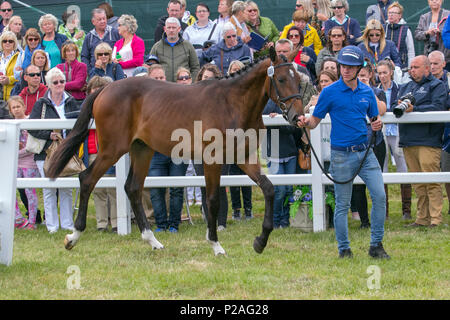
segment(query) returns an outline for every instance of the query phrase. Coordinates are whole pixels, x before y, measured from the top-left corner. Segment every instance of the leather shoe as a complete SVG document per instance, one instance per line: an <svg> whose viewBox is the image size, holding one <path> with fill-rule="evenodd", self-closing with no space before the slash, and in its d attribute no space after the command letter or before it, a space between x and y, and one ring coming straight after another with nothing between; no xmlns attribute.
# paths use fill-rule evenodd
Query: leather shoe
<svg viewBox="0 0 450 320"><path fill-rule="evenodd" d="M343 250L339 252L339 258L352 258L353 256L351 249L350 248L348 249L343 249Z"/></svg>
<svg viewBox="0 0 450 320"><path fill-rule="evenodd" d="M370 256L377 259L390 259L390 257L386 252L383 247L382 243L380 243L376 246L370 246L369 253L368 251L369 256Z"/></svg>
<svg viewBox="0 0 450 320"><path fill-rule="evenodd" d="M418 224L414 222L414 223L409 224L404 226L406 228L414 228L421 227L425 227L424 225Z"/></svg>

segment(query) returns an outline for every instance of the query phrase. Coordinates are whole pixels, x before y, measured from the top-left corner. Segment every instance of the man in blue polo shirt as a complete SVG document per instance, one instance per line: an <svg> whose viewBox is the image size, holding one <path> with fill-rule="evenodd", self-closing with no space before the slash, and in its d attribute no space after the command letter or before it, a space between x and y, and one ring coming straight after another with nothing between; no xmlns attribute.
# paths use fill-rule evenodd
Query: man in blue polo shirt
<svg viewBox="0 0 450 320"><path fill-rule="evenodd" d="M334 222L340 258L352 257L348 235L348 213L350 206L353 181L343 184L354 176L360 166L369 145L366 124L366 117L372 118L371 127L374 132L382 129L382 123L378 113L376 98L371 88L360 82L356 77L364 64L363 54L360 49L354 46L347 46L340 51L338 59L341 76L340 80L325 88L320 95L312 116L308 118L304 116L299 116L298 126L314 129L329 112L332 124L331 137L331 165L330 172L336 181L334 185L335 190L336 206L334 216ZM386 207L385 202L385 194L381 169L372 149L362 164L361 170L358 174L368 187L373 202L371 214L371 237L369 255L375 258L390 258L383 248L382 241L384 234L384 227Z"/></svg>

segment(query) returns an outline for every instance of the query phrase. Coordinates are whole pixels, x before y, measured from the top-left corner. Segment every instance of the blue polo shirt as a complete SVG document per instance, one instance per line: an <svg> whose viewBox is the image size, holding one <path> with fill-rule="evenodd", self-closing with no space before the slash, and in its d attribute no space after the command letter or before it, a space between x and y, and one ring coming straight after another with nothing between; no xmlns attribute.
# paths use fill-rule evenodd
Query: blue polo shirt
<svg viewBox="0 0 450 320"><path fill-rule="evenodd" d="M320 95L312 116L323 119L329 112L332 124L331 135L331 145L342 147L348 147L362 144L368 142L367 131L367 125L366 115L370 118L374 117L378 115L378 111L376 99L372 89L368 86L357 80L357 87L354 91L343 82L342 77L338 81L324 88Z"/></svg>

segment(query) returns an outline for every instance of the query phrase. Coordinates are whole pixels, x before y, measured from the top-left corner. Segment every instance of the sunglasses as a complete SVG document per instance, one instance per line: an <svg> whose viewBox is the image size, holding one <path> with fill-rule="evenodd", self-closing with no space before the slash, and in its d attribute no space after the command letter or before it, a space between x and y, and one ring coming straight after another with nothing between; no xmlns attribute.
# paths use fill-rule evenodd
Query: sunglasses
<svg viewBox="0 0 450 320"><path fill-rule="evenodd" d="M343 37L343 34L331 34L330 37L333 38Z"/></svg>
<svg viewBox="0 0 450 320"><path fill-rule="evenodd" d="M1 41L3 42L1 43L8 43L12 44L16 41L12 40L8 40L6 39Z"/></svg>
<svg viewBox="0 0 450 320"><path fill-rule="evenodd" d="M30 77L33 77L40 76L40 73L27 73L26 75Z"/></svg>
<svg viewBox="0 0 450 320"><path fill-rule="evenodd" d="M226 36L227 39L234 38L236 38L238 36L236 34L232 35Z"/></svg>
<svg viewBox="0 0 450 320"><path fill-rule="evenodd" d="M336 6L332 7L332 9L341 9L345 7L343 6Z"/></svg>
<svg viewBox="0 0 450 320"><path fill-rule="evenodd" d="M105 53L99 53L96 55L101 56L108 56L111 54L107 52L103 52Z"/></svg>
<svg viewBox="0 0 450 320"><path fill-rule="evenodd" d="M64 84L65 82L65 80L58 80L51 82L54 84L52 85Z"/></svg>
<svg viewBox="0 0 450 320"><path fill-rule="evenodd" d="M2 13L3 12L11 12L12 10L12 8L8 9L0 9Z"/></svg>
<svg viewBox="0 0 450 320"><path fill-rule="evenodd" d="M247 10L249 13L255 12L259 11L256 9L251 9Z"/></svg>
<svg viewBox="0 0 450 320"><path fill-rule="evenodd" d="M27 40L32 42L34 41L38 41L41 39L37 38L27 38Z"/></svg>
<svg viewBox="0 0 450 320"><path fill-rule="evenodd" d="M298 38L301 36L298 34L291 34L287 37L290 38Z"/></svg>
<svg viewBox="0 0 450 320"><path fill-rule="evenodd" d="M181 76L176 79L180 81L187 80L192 79L190 78L192 77L187 75L185 76Z"/></svg>
<svg viewBox="0 0 450 320"><path fill-rule="evenodd" d="M298 4L294 5L298 8L303 6L301 4Z"/></svg>
<svg viewBox="0 0 450 320"><path fill-rule="evenodd" d="M379 37L382 35L379 33L375 33L377 34L370 34L367 36L372 37Z"/></svg>

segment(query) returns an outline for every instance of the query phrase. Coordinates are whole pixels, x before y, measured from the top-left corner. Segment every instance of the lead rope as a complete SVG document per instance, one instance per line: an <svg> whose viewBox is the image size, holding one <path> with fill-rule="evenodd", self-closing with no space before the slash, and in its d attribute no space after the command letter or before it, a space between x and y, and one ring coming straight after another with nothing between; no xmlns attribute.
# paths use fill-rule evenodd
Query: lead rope
<svg viewBox="0 0 450 320"><path fill-rule="evenodd" d="M326 176L329 179L333 182L339 184L346 184L352 181L359 173L367 156L370 149L375 143L376 137L373 131L372 130L372 135L371 140L363 158L357 171L353 176L353 177L345 181L338 181L333 179L326 171L319 160L317 155L308 135L306 128L302 128L306 136L308 142L315 158L319 166L322 171Z"/></svg>

